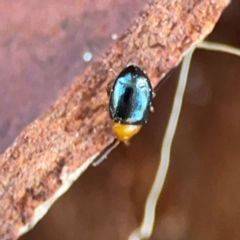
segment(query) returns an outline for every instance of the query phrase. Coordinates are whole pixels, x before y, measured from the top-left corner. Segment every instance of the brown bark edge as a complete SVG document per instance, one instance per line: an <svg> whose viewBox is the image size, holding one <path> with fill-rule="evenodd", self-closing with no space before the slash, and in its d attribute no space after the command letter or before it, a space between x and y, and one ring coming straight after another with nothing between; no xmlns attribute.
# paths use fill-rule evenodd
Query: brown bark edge
<svg viewBox="0 0 240 240"><path fill-rule="evenodd" d="M108 101L106 90L107 85L113 81L113 77L108 71L112 67L117 73L130 62L135 63L145 70L150 78L153 87L173 68L180 62L187 49L201 41L210 33L225 7L229 4L230 0L186 0L176 1L162 0L150 2L136 19L132 25L113 45L102 57L88 68L82 76L76 78L72 85L63 96L59 98L53 106L41 117L28 126L17 138L14 142L0 157L0 239L5 240L17 239L20 235L28 231L47 211L56 199L68 189L72 183L106 147L113 143L114 137L109 126L109 118L107 109Z"/></svg>

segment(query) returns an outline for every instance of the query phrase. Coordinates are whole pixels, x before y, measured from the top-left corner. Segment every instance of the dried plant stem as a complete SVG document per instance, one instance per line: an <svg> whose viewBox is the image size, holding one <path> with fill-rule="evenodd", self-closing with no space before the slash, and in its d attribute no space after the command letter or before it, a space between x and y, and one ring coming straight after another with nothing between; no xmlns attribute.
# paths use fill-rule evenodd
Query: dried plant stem
<svg viewBox="0 0 240 240"><path fill-rule="evenodd" d="M155 179L149 194L146 201L143 221L139 229L137 229L130 235L129 240L138 240L145 239L150 237L152 233L154 225L156 205L160 196L166 177L168 170L170 162L170 155L173 139L179 119L184 93L187 81L187 77L189 70L191 58L193 53L196 48L222 52L240 56L240 49L235 47L222 44L204 41L205 42L200 43L194 48L190 49L190 51L185 57L183 61L181 72L178 85L174 99L173 106L170 117L164 137L162 146L161 151L161 155L160 162Z"/></svg>
<svg viewBox="0 0 240 240"><path fill-rule="evenodd" d="M236 48L237 47L229 46L224 44L216 43L205 41L201 43L199 43L196 47L196 48L208 50L213 51L215 51L227 53L235 55L240 56L240 49Z"/></svg>
<svg viewBox="0 0 240 240"><path fill-rule="evenodd" d="M169 120L164 137L162 146L161 151L161 157L160 162L155 179L145 205L144 217L140 228L134 231L129 238L129 240L138 240L142 239L149 238L152 233L154 225L156 205L164 184L166 176L168 171L170 160L170 153L173 140L179 118L182 105L185 88L186 86L190 63L195 48L193 46L184 58L177 88L173 103L173 105Z"/></svg>

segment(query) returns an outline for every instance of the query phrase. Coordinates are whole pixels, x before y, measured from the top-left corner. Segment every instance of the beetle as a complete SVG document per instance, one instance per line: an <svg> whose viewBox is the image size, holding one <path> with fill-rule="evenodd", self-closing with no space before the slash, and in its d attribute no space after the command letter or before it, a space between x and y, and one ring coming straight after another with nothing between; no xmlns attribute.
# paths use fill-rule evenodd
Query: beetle
<svg viewBox="0 0 240 240"><path fill-rule="evenodd" d="M151 103L153 95L152 87L150 81L148 77L141 68L136 65L129 65L120 72L112 86L110 93L109 106L109 114L112 121L112 129L119 141L127 142L136 134L139 132L142 126L146 122L148 118L148 114L151 108Z"/></svg>

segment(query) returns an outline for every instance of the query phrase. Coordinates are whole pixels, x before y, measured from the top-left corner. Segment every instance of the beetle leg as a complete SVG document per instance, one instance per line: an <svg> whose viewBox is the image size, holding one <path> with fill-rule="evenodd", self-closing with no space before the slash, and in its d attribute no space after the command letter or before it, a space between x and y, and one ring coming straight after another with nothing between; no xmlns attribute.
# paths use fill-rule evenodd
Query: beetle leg
<svg viewBox="0 0 240 240"><path fill-rule="evenodd" d="M151 104L150 109L150 110L153 114L154 112L154 108Z"/></svg>
<svg viewBox="0 0 240 240"><path fill-rule="evenodd" d="M110 83L108 83L106 89L107 94L109 97L112 90L112 82Z"/></svg>
<svg viewBox="0 0 240 240"><path fill-rule="evenodd" d="M129 147L131 145L130 141L124 141L125 146Z"/></svg>
<svg viewBox="0 0 240 240"><path fill-rule="evenodd" d="M109 71L110 72L114 72L112 73L116 76L114 77L117 77L117 74L114 69L110 68Z"/></svg>

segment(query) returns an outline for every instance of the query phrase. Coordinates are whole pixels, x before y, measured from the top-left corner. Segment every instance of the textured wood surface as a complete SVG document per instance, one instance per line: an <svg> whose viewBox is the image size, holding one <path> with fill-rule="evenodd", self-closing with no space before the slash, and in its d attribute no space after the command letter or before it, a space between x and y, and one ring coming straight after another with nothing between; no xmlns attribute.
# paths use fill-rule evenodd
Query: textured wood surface
<svg viewBox="0 0 240 240"><path fill-rule="evenodd" d="M108 98L106 91L106 86L113 81L113 77L109 70L111 68L118 72L129 63L133 62L145 69L154 87L173 68L179 63L186 50L191 46L203 40L211 31L229 1L217 0L193 0L171 1L171 4L167 1L152 1L141 13L131 26L101 58L89 67L82 76L76 78L73 84L63 96L42 116L26 128L13 143L0 157L0 192L1 196L0 209L0 239L15 239L34 225L48 209L51 205L107 146L113 142L114 137L109 126L109 120L107 108Z"/></svg>

